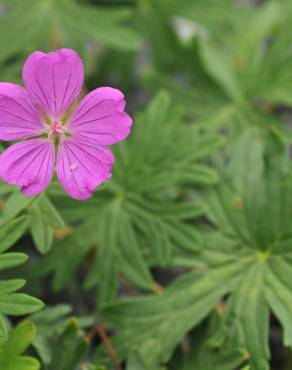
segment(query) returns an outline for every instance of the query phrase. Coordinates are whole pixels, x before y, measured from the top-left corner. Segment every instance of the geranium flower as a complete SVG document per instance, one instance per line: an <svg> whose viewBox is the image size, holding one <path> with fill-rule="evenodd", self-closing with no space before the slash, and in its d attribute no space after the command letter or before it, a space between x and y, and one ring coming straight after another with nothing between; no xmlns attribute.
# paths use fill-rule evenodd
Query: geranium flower
<svg viewBox="0 0 292 370"><path fill-rule="evenodd" d="M124 95L119 90L109 87L97 88L84 97L78 104L77 100L81 92L84 77L83 64L77 53L69 49L61 49L55 52L45 53L37 51L29 56L24 65L22 73L25 88L13 83L0 83L0 140L9 141L24 140L9 147L5 152L0 155L0 176L5 183L17 185L26 196L34 196L45 190L51 182L55 168L60 183L65 191L73 198L80 200L89 198L98 186L110 178L114 157L108 145L114 144L126 138L130 132L132 121L129 115L124 111L125 105Z"/></svg>

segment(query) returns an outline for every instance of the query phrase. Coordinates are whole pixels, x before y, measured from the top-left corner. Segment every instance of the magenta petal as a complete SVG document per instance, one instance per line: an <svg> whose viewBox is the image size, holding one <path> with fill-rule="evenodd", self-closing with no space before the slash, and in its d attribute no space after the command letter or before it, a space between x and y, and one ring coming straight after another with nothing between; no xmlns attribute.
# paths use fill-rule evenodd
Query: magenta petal
<svg viewBox="0 0 292 370"><path fill-rule="evenodd" d="M36 195L46 189L52 179L54 167L54 144L48 140L34 139L15 144L8 148L5 152L0 155L0 176L5 183L19 186L24 194L30 196Z"/></svg>
<svg viewBox="0 0 292 370"><path fill-rule="evenodd" d="M25 89L18 85L11 83L0 83L0 140L11 141L27 138L41 134L44 128L40 115L36 108L32 103Z"/></svg>
<svg viewBox="0 0 292 370"><path fill-rule="evenodd" d="M57 175L64 190L73 198L79 200L83 200L89 198L95 190L97 186L109 179L111 176L111 169L114 162L114 158L112 153L108 148L100 146L75 138L67 138L59 147L57 165Z"/></svg>
<svg viewBox="0 0 292 370"><path fill-rule="evenodd" d="M84 77L83 64L80 58L76 52L70 49L60 49L60 50L48 53L37 51L31 54L26 61L23 70L23 78L26 89L36 102L41 109L55 118L60 118L68 109L80 94Z"/></svg>
<svg viewBox="0 0 292 370"><path fill-rule="evenodd" d="M82 100L74 111L68 125L69 128L75 137L82 137L94 142L99 145L108 145L116 143L126 138L130 132L132 124L132 119L124 110L125 104L124 95L119 90L108 87L103 87L92 91Z"/></svg>

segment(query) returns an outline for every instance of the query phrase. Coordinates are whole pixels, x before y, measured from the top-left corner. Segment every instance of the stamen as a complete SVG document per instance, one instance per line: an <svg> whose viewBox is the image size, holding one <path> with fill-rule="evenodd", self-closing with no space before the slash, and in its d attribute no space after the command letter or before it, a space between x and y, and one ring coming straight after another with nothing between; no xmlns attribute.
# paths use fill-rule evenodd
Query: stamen
<svg viewBox="0 0 292 370"><path fill-rule="evenodd" d="M52 120L50 125L47 125L48 129L48 137L51 138L58 140L64 136L64 126L63 128L62 122L56 120Z"/></svg>

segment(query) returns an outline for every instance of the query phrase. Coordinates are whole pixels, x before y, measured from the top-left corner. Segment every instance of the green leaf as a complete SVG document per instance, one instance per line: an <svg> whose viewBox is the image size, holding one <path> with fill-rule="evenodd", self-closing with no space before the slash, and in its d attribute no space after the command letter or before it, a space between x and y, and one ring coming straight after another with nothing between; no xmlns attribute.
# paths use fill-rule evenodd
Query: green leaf
<svg viewBox="0 0 292 370"><path fill-rule="evenodd" d="M53 239L53 234L52 229L46 218L41 207L37 201L29 209L29 213L31 221L30 226L32 236L35 244L37 248L42 254L47 254L50 249L52 245Z"/></svg>
<svg viewBox="0 0 292 370"><path fill-rule="evenodd" d="M100 224L100 232L99 232L101 244L97 250L97 257L87 278L86 283L86 287L91 287L93 283L103 281L100 286L98 297L99 297L98 303L102 306L106 302L114 300L117 290L117 256L118 252L117 248L117 230L119 218L118 215L119 210L115 208L109 214L105 214L103 219ZM108 223L110 219L112 223Z"/></svg>
<svg viewBox="0 0 292 370"><path fill-rule="evenodd" d="M0 347L0 368L7 370L38 370L40 366L39 362L35 359L31 357L22 356L22 354L30 344L35 334L35 327L33 323L29 321L23 321L14 329L12 331L9 337Z"/></svg>
<svg viewBox="0 0 292 370"><path fill-rule="evenodd" d="M62 218L48 197L44 193L38 197L38 198L29 208L29 213L31 217L31 221L30 226L33 239L36 246L39 251L43 254L48 253L51 248L53 240L53 232L52 228L64 228L65 224Z"/></svg>
<svg viewBox="0 0 292 370"><path fill-rule="evenodd" d="M209 43L200 41L200 47L202 58L204 62L206 71L221 85L226 94L235 100L239 99L241 96L241 88L238 81L237 82L237 77L233 67L232 62L227 56L223 50L217 49Z"/></svg>
<svg viewBox="0 0 292 370"><path fill-rule="evenodd" d="M9 294L5 292L0 292L0 313L8 315L20 316L26 314L40 310L44 306L42 302L38 299L32 297L26 294L21 293L17 293Z"/></svg>
<svg viewBox="0 0 292 370"><path fill-rule="evenodd" d="M15 219L7 223L3 226L1 227L0 225L0 252L4 252L5 251L9 248L23 235L26 230L29 223L29 217L25 216L21 216L21 217Z"/></svg>
<svg viewBox="0 0 292 370"><path fill-rule="evenodd" d="M18 279L10 280L0 281L0 314L21 315L33 312L42 308L43 304L40 300L21 293L15 293L15 291L22 287L26 281ZM27 256L22 253L2 253L11 247L20 237L23 234L27 227L29 220L28 216L22 216L7 223L0 227L0 270L14 267L23 263L27 260Z"/></svg>
<svg viewBox="0 0 292 370"><path fill-rule="evenodd" d="M268 344L269 326L269 310L273 311L283 325L286 345L291 342L291 333L289 299L290 276L292 271L290 263L291 243L290 235L291 231L290 217L291 207L291 174L280 167L275 167L273 163L264 161L265 149L260 141L249 132L244 135L235 150L231 161L230 182L234 182L238 199L234 198L232 203L234 188L222 185L216 196L218 200L214 202L214 194L208 197L210 208L209 216L225 236L230 239L238 253L248 253L245 258L250 258L251 264L245 271L243 278L228 301L226 313L227 326L226 333L229 343L228 347L233 348L235 342L250 351L251 369L256 370L268 369L270 356ZM246 178L246 173L250 173L250 178Z"/></svg>
<svg viewBox="0 0 292 370"><path fill-rule="evenodd" d="M0 270L6 269L8 268L17 266L24 263L27 259L27 257L25 254L21 253L8 253L0 255Z"/></svg>
<svg viewBox="0 0 292 370"><path fill-rule="evenodd" d="M51 307L48 307L30 316L30 320L32 320L36 325L38 330L36 335L33 340L32 344L42 360L43 363L48 364L51 362L53 351L51 344L52 339L57 337L61 335L68 323L67 315L71 314L72 307L68 305L60 305L62 304Z"/></svg>
<svg viewBox="0 0 292 370"><path fill-rule="evenodd" d="M163 370L163 368L152 363L146 360L147 359L138 352L134 351L129 355L128 363L127 361L127 366L126 370Z"/></svg>
<svg viewBox="0 0 292 370"><path fill-rule="evenodd" d="M9 280L6 280L0 281L0 291L4 293L11 293L21 288L25 285L25 280L19 279L13 279Z"/></svg>
<svg viewBox="0 0 292 370"><path fill-rule="evenodd" d="M291 314L292 310L291 301L291 282L290 278L292 273L291 261L287 261L279 256L273 259L269 264L269 270L267 276L267 287L265 293L269 304L274 314L278 318L282 325L284 329L284 344L288 347L290 347L292 342L292 327Z"/></svg>
<svg viewBox="0 0 292 370"><path fill-rule="evenodd" d="M143 256L142 250L141 250L136 247L138 243L137 237L132 223L130 218L125 215L121 215L119 222L119 232L121 243L121 259L123 262L123 266L122 271L131 281L137 285L146 289L150 289L154 282L149 272L148 267Z"/></svg>
<svg viewBox="0 0 292 370"><path fill-rule="evenodd" d="M248 129L238 138L234 147L228 168L229 171L232 175L232 180L238 190L248 192L249 190L253 191L254 187L256 187L263 174L264 168L264 144L256 129ZM249 176L245 176L248 172Z"/></svg>
<svg viewBox="0 0 292 370"><path fill-rule="evenodd" d="M182 182L188 184L196 184L200 185L211 184L217 183L219 179L218 173L213 169L207 166L199 164L195 164L197 165L194 165L190 168L185 170L184 174L181 175L182 179Z"/></svg>
<svg viewBox="0 0 292 370"><path fill-rule="evenodd" d="M59 213L49 198L49 197L44 194L42 194L38 199L37 203L40 208L43 217L50 226L54 228L63 228L66 226L65 225L64 221Z"/></svg>
<svg viewBox="0 0 292 370"><path fill-rule="evenodd" d="M179 279L163 293L155 297L142 298L125 301L108 307L104 309L104 316L107 322L111 323L118 329L120 334L113 339L113 344L120 355L125 356L129 349L141 347L146 340L150 340L154 341L158 351L152 354L154 363L167 361L176 344L180 341L186 332L206 317L221 296L227 293L231 288L238 276L238 266L232 264L217 269L213 269L213 271L192 273L183 276ZM96 358L98 362L99 353L97 351Z"/></svg>
<svg viewBox="0 0 292 370"><path fill-rule="evenodd" d="M68 317L72 311L72 307L65 304L59 304L61 305L47 306L45 309L30 316L30 319L37 325L37 333L33 340L33 346L41 358L43 363L47 365L51 363L54 356L54 343L56 342L56 338L61 341L61 337L68 326ZM83 335L83 330L94 324L94 317L78 317L78 335Z"/></svg>
<svg viewBox="0 0 292 370"><path fill-rule="evenodd" d="M80 361L86 351L88 345L88 341L84 338L80 338L78 332L78 322L72 319L68 324L64 331L58 340L54 348L53 357L49 366L48 365L48 370L54 370L58 367L58 370L74 370L79 368Z"/></svg>
<svg viewBox="0 0 292 370"><path fill-rule="evenodd" d="M273 161L264 160L266 152L262 142L249 134L244 135L239 147L235 147L235 158L230 168L235 166L236 170L224 175L224 181L212 189L205 189L205 200L208 205L207 216L212 225L199 228L206 247L196 254L190 249L177 248L174 252L174 262L183 267L193 268L195 272L184 275L177 279L161 294L127 300L104 307L103 317L118 332L111 340L120 358L126 358L132 350L142 352L146 343L151 343L156 350L147 355L153 366L158 366L168 361L174 349L182 338L201 322L221 300L227 304L223 306L223 322L216 338L211 338L210 345L214 345L231 354L235 346L249 353L250 370L261 370L269 368L270 353L268 344L269 332L269 318L271 309L284 327L285 343L289 345L291 341L291 315L289 302L292 270L291 263L291 170L286 167L276 167ZM243 185L244 176L252 161L250 153L255 153L254 162L260 164L258 173L249 182L248 186ZM104 351L101 347L96 353L94 361L98 364L104 361ZM227 166L219 163L218 167L222 175ZM229 357L222 357L222 367ZM146 220L145 210L139 214ZM250 224L250 220L260 220L253 225ZM261 192L256 198L258 188ZM250 145L242 145L246 141Z"/></svg>
<svg viewBox="0 0 292 370"><path fill-rule="evenodd" d="M251 369L269 370L269 365L270 353L268 345L269 317L268 308L264 299L264 291L265 265L260 262L252 266L247 270L243 279L239 284L235 293L230 300L226 313L227 324L228 336L230 342L228 347L233 349L236 342L239 347L247 348L250 354L251 362Z"/></svg>
<svg viewBox="0 0 292 370"><path fill-rule="evenodd" d="M240 66L253 66L253 64L258 62L259 58L259 51L261 44L266 36L268 36L272 29L276 27L281 18L282 12L281 5L277 2L271 0L258 9L258 12L254 12L254 14L249 21L247 32L240 34L241 39L236 43L237 49L235 58Z"/></svg>
<svg viewBox="0 0 292 370"><path fill-rule="evenodd" d="M29 205L34 202L35 198L29 197L27 197L21 194L19 190L16 190L7 200L3 209L2 214L0 218L0 224L4 223L13 219Z"/></svg>
<svg viewBox="0 0 292 370"><path fill-rule="evenodd" d="M178 355L173 358L172 362L184 370L237 370L249 358L248 353L241 348L236 348L235 343L231 350L227 350L226 348L220 346L220 341L222 338L222 330L224 311L217 307L212 313L207 321L205 322L191 333L189 337L189 350L179 351Z"/></svg>
<svg viewBox="0 0 292 370"><path fill-rule="evenodd" d="M182 370L214 370L212 369L221 370L237 370L244 360L246 360L246 353L241 350L234 350L231 352L218 351L210 349L206 344L205 348L200 348L201 351L199 353L195 352L195 356L192 356Z"/></svg>
<svg viewBox="0 0 292 370"><path fill-rule="evenodd" d="M61 289L71 282L72 277L77 267L91 247L96 249L96 244L98 240L98 234L99 230L97 227L97 219L92 217L78 227L65 239L55 243L55 247L45 260L44 258L37 268L37 274L39 270L40 275L54 271L54 275L53 286L55 290ZM65 255L67 256L66 260L62 257ZM71 252L73 247L74 253ZM97 214L98 219L101 218Z"/></svg>

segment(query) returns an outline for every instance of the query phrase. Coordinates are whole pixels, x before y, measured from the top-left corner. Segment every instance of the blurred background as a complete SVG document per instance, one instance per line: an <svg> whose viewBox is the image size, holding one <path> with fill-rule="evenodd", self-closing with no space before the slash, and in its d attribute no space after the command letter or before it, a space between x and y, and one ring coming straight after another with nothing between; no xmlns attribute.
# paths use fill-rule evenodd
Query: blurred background
<svg viewBox="0 0 292 370"><path fill-rule="evenodd" d="M222 288L228 283L212 269L232 259L244 258L244 239L246 216L249 220L248 233L262 252L269 243L291 233L289 208L283 217L282 209L275 211L281 193L281 202L290 205L290 190L277 185L271 190L267 185L283 175L290 179L290 165L292 86L292 1L191 0L1 0L0 5L0 80L22 84L21 71L25 59L34 50L50 51L64 47L76 49L85 63L85 90L89 91L99 86L113 86L125 92L128 112L134 117L134 128L130 138L115 148L116 162L112 180L101 187L89 201L79 202L69 199L55 182L36 204L25 198L11 187L0 185L0 204L3 220L9 220L25 212L31 217L31 235L27 235L18 242L16 249L29 254L29 262L6 273L5 277L23 277L27 280L26 291L44 301L48 308L31 318L40 328L32 349L41 360L45 370L113 369L142 370L226 370L247 369L251 352L251 370L273 370L292 370L292 353L283 347L283 320L270 315L271 331L263 335L262 346L253 342L255 335L250 328L251 339L229 341L238 344L239 352L222 356L200 347L212 337L213 348L221 346L223 334L213 335L220 323L229 291ZM91 340L86 356L72 367L61 367L53 354L59 336L71 316L77 317L78 327L76 337L87 335ZM207 267L212 277L197 290L188 285L189 273ZM114 305L123 298L149 296L150 299L132 306ZM224 180L233 184L224 188L220 200L211 191ZM105 337L114 337L118 331L117 339L113 339L114 357ZM274 172L259 178L267 163ZM233 203L229 219L223 219L223 211ZM175 315L178 303L186 305L179 318ZM238 215L245 200L248 204L248 212ZM230 317L240 321L242 317L230 309ZM262 317L259 313L250 326L257 326ZM249 186L253 189L246 200L244 193ZM117 307L110 309L103 319L103 307ZM176 290L181 293L173 298L171 292ZM254 281L252 277L246 284L250 288ZM96 332L92 329L97 321L99 326ZM265 348L270 344L271 356ZM219 297L210 296L214 290ZM170 285L169 293L162 293ZM161 324L161 332L154 331ZM7 144L0 143L2 151Z"/></svg>

